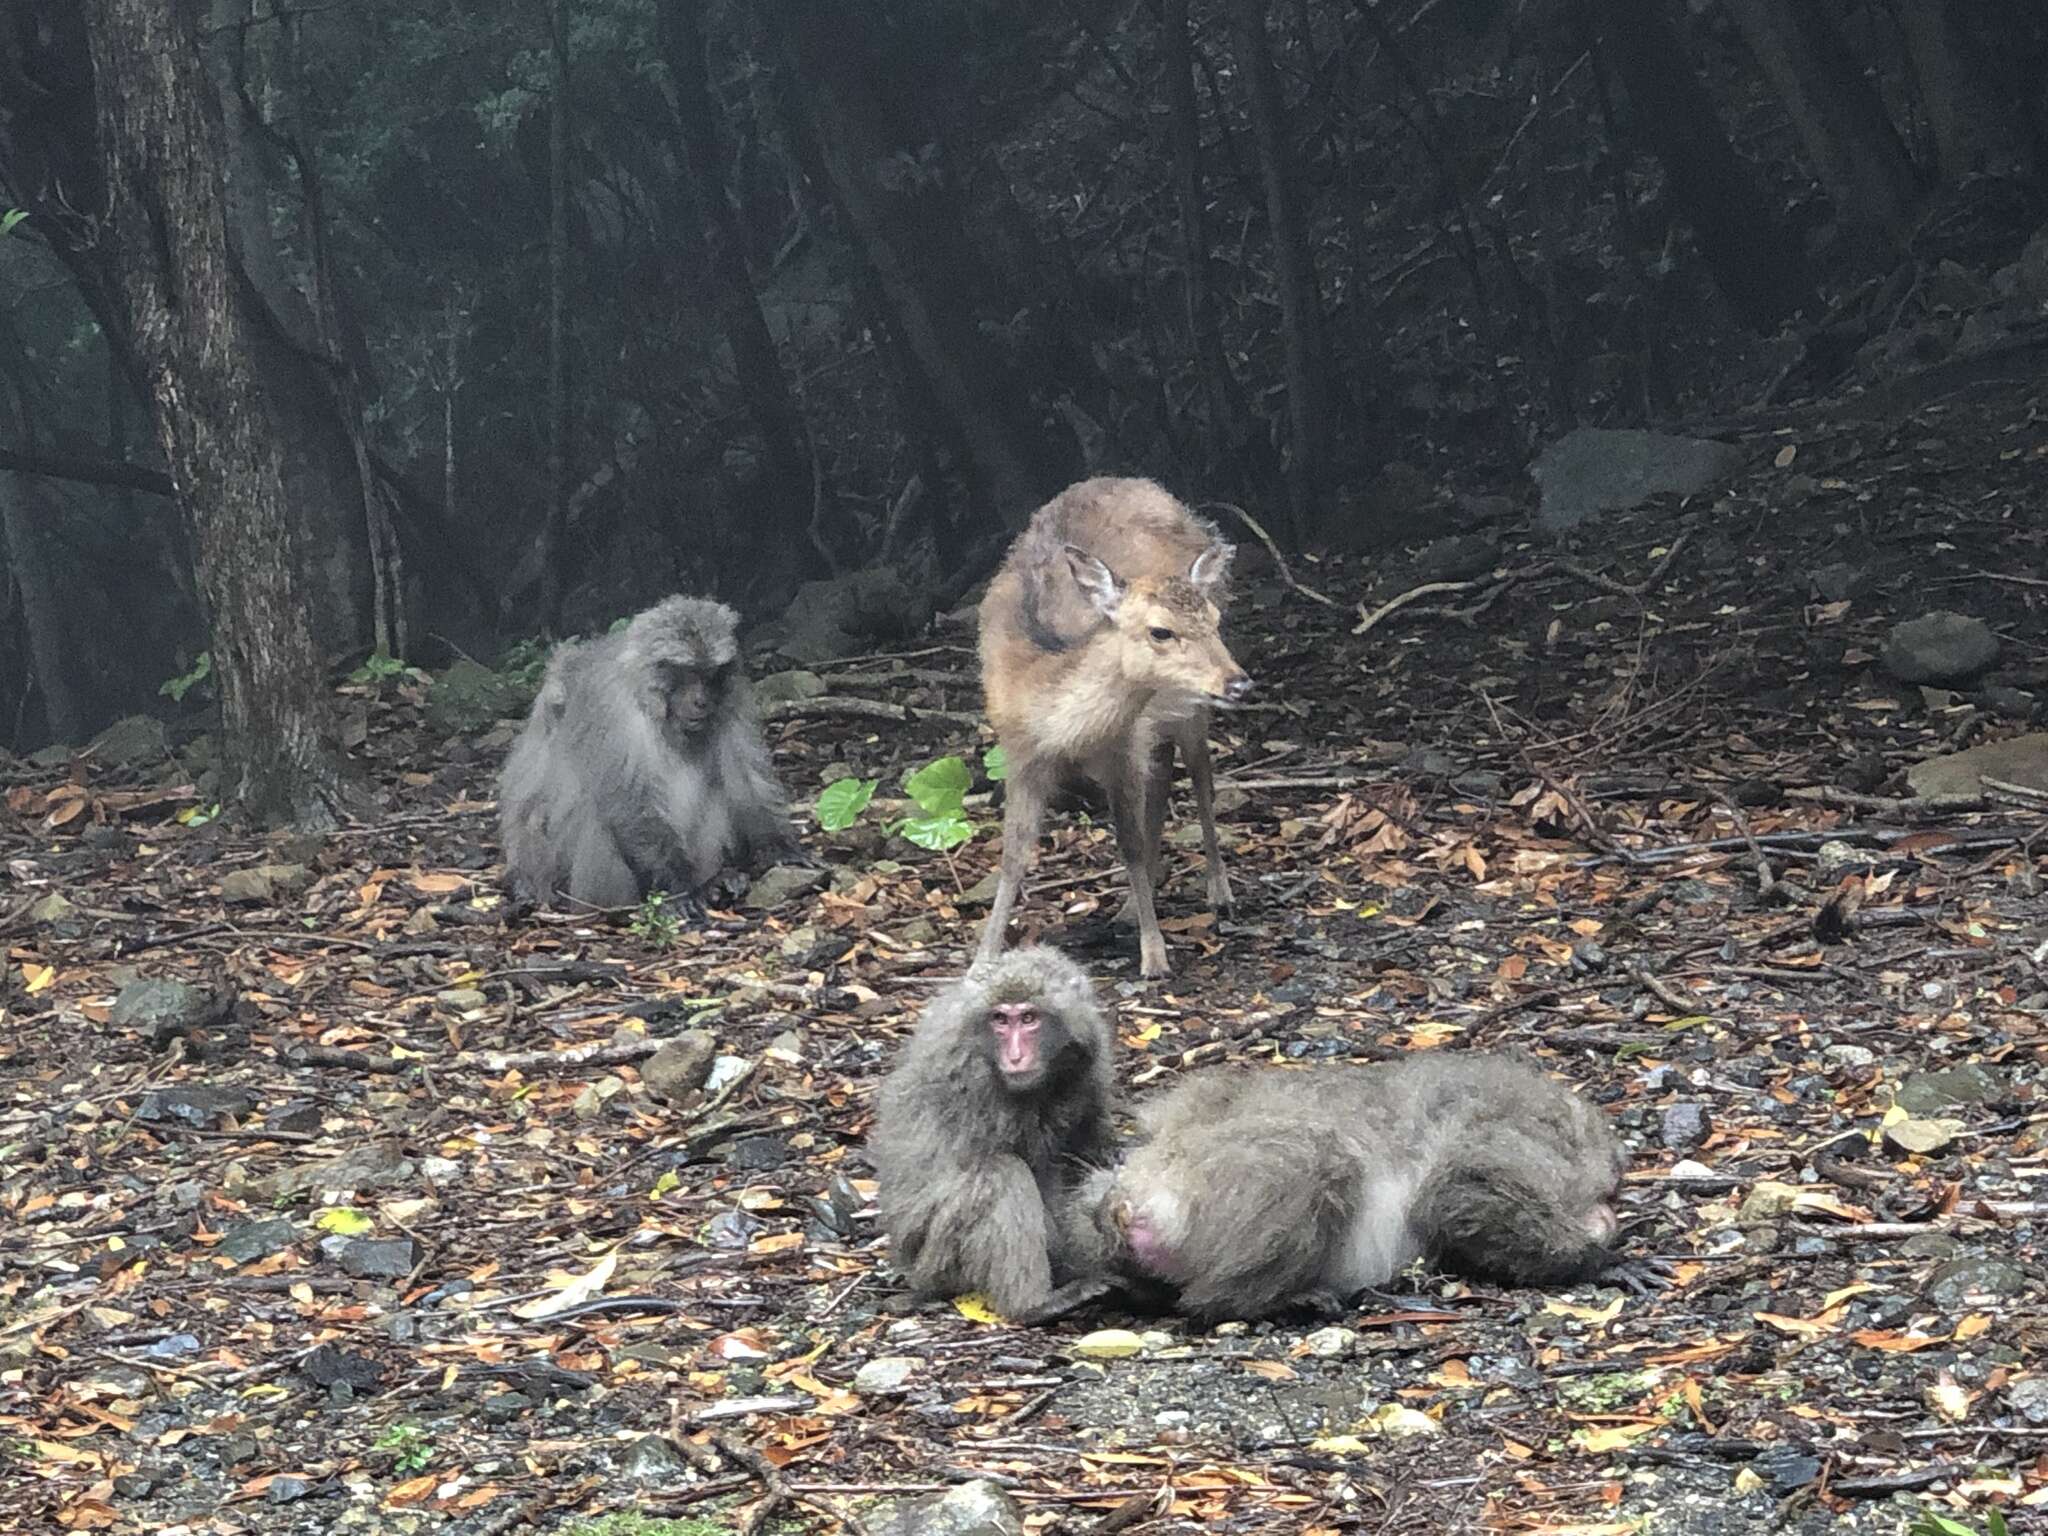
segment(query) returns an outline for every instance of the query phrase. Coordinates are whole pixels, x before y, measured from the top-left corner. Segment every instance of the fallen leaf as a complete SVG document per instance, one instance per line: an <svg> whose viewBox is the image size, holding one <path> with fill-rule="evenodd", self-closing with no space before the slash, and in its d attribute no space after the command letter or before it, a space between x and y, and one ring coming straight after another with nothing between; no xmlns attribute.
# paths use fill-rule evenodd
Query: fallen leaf
<svg viewBox="0 0 2048 1536"><path fill-rule="evenodd" d="M591 1270L580 1276L565 1276L555 1272L548 1275L548 1284L560 1286L550 1294L536 1298L513 1309L514 1315L525 1320L537 1320L552 1316L587 1301L601 1292L612 1276L618 1261L617 1250L605 1255Z"/></svg>

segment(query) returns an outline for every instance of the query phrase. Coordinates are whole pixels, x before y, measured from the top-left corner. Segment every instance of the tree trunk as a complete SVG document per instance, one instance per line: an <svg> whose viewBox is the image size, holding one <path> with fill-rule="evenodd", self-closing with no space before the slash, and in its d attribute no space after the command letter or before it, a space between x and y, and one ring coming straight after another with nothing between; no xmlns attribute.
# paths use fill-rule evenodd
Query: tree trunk
<svg viewBox="0 0 2048 1536"><path fill-rule="evenodd" d="M1913 168L1875 89L1864 77L1849 46L1815 0L1728 0L1729 8L1756 61L1784 105L1811 164L1844 224L1859 232L1864 245L1883 258L1903 251L1911 232L1917 192Z"/></svg>
<svg viewBox="0 0 2048 1536"><path fill-rule="evenodd" d="M1817 302L1798 236L1778 217L1753 169L1735 153L1707 92L1688 59L1669 0L1593 0L1605 50L1627 92L1633 124L1666 169L1675 200L1694 233L1707 266L1724 298L1747 325L1760 332L1772 331L1793 313Z"/></svg>
<svg viewBox="0 0 2048 1536"><path fill-rule="evenodd" d="M1953 0L1909 0L1892 8L1905 43L1933 136L1940 175L1951 185L1978 171L2026 179L2032 175L2032 158L2023 125L2024 105L1999 87L1993 62L1981 56L1976 41L1960 23Z"/></svg>
<svg viewBox="0 0 2048 1536"><path fill-rule="evenodd" d="M757 10L779 53L781 111L792 133L809 138L806 155L824 168L830 192L870 269L899 336L930 385L929 397L948 418L948 438L965 446L965 462L958 466L985 524L1019 530L1064 479L1065 464L1041 426L1041 416L982 330L976 301L991 290L984 266L966 232L957 192L942 167L931 165L931 139L910 118L917 87L910 81L886 81L863 32L862 8L830 0L779 0Z"/></svg>
<svg viewBox="0 0 2048 1536"><path fill-rule="evenodd" d="M552 69L549 126L549 260L547 413L548 417L547 510L540 556L542 629L549 634L559 634L563 595L561 562L569 509L570 410L568 345L569 223L569 59L566 0L549 0Z"/></svg>
<svg viewBox="0 0 2048 1536"><path fill-rule="evenodd" d="M1329 375L1320 292L1306 225L1298 205L1284 102L1266 38L1264 0L1232 0L1239 64L1245 80L1266 199L1281 306L1291 435L1288 474L1292 536L1298 548L1316 527L1324 479L1328 471Z"/></svg>
<svg viewBox="0 0 2048 1536"><path fill-rule="evenodd" d="M57 587L41 541L48 505L37 506L41 490L29 475L0 473L0 547L20 598L22 618L34 680L42 698L45 728L52 741L79 747L85 740L85 715L64 664L71 650Z"/></svg>
<svg viewBox="0 0 2048 1536"><path fill-rule="evenodd" d="M1210 437L1226 455L1239 438L1238 414L1233 403L1234 382L1222 343L1211 290L1211 259L1200 157L1200 122L1194 77L1187 0L1164 0L1160 25L1161 57L1170 128L1174 180L1184 272L1184 299L1189 344L1208 409Z"/></svg>
<svg viewBox="0 0 2048 1536"><path fill-rule="evenodd" d="M221 701L226 792L261 820L331 823L340 792L339 764L329 737L321 662L315 649L277 430L251 364L258 321L230 253L222 123L188 16L160 0L81 0L94 73L107 192L105 246L128 335L148 386L157 433L182 508L193 530L200 585L212 625L214 669Z"/></svg>
<svg viewBox="0 0 2048 1536"><path fill-rule="evenodd" d="M716 301L742 395L763 441L770 515L754 529L754 554L799 580L824 573L827 567L811 530L813 449L806 423L790 389L747 265L745 239L724 182L718 125L719 110L709 80L701 0L662 0L658 18L658 44L670 78L692 220L702 237L706 265L716 285Z"/></svg>

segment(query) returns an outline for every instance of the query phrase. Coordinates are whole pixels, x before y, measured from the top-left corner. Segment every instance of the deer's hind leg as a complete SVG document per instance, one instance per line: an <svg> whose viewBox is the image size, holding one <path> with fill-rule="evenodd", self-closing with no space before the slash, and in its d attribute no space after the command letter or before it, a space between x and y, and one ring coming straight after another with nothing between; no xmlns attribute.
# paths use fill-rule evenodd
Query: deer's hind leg
<svg viewBox="0 0 2048 1536"><path fill-rule="evenodd" d="M1170 739L1159 743L1148 761L1143 782L1144 802L1143 828L1146 860L1156 898L1164 883L1163 833L1174 773L1174 742ZM1120 925L1134 925L1138 921L1134 897L1128 896L1113 920Z"/></svg>

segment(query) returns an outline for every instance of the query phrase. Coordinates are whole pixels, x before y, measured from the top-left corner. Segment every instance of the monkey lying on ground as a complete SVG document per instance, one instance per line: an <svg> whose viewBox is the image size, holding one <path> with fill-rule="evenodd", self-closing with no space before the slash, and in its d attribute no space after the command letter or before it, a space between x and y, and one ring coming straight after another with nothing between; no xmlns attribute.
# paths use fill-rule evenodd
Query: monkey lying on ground
<svg viewBox="0 0 2048 1536"><path fill-rule="evenodd" d="M1202 1321L1256 1317L1294 1304L1329 1308L1361 1290L1383 1285L1419 1255L1448 1269L1513 1284L1543 1285L1591 1278L1610 1266L1618 1229L1615 1203L1627 1156L1602 1113L1528 1063L1501 1057L1429 1053L1382 1065L1253 1070L1219 1069L1198 1073L1138 1110L1147 1137L1120 1166L1090 1173L1070 1206L1068 1245L1075 1266L1126 1275L1177 1294L1177 1308Z"/></svg>
<svg viewBox="0 0 2048 1536"><path fill-rule="evenodd" d="M735 613L722 603L674 596L643 612L618 633L560 645L551 658L538 696L505 765L500 782L500 817L508 883L519 898L544 903L560 897L591 907L632 906L653 889L669 890L692 904L723 868L798 851L738 659Z"/></svg>
<svg viewBox="0 0 2048 1536"><path fill-rule="evenodd" d="M1109 1156L1112 1032L1084 972L1056 950L1033 945L981 963L933 999L880 1091L870 1154L878 1172L880 1217L898 1269L927 1295L983 1291L1006 1318L1026 1322L1055 1299L1055 1286L1077 1275L1063 1244L1073 1185L1087 1167ZM1092 1295L1103 1290L1091 1268Z"/></svg>

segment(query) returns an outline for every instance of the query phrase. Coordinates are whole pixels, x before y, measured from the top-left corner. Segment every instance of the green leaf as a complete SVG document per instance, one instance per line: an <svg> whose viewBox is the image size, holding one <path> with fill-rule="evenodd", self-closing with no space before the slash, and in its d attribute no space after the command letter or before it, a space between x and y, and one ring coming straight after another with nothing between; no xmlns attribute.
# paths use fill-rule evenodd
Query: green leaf
<svg viewBox="0 0 2048 1536"><path fill-rule="evenodd" d="M349 681L358 685L379 682L402 675L408 670L403 662L380 651L369 656L364 663L351 673Z"/></svg>
<svg viewBox="0 0 2048 1536"><path fill-rule="evenodd" d="M904 780L904 787L910 796L929 817L938 818L958 815L971 782L971 775L963 760L956 756L947 756L935 760Z"/></svg>
<svg viewBox="0 0 2048 1536"><path fill-rule="evenodd" d="M22 222L30 216L29 210L21 209L10 209L4 215L0 215L0 237L10 233Z"/></svg>
<svg viewBox="0 0 2048 1536"><path fill-rule="evenodd" d="M185 674L166 680L160 687L160 695L168 696L175 702L182 702L187 693L196 685L210 678L212 670L210 651L200 653L191 670Z"/></svg>
<svg viewBox="0 0 2048 1536"><path fill-rule="evenodd" d="M650 1193L657 1199L679 1187L681 1183L679 1176L672 1169L664 1172L657 1180Z"/></svg>
<svg viewBox="0 0 2048 1536"><path fill-rule="evenodd" d="M358 1237L368 1233L374 1229L374 1220L362 1211L349 1207L332 1207L317 1213L313 1224L322 1231L345 1237Z"/></svg>
<svg viewBox="0 0 2048 1536"><path fill-rule="evenodd" d="M840 831L851 825L867 807L879 785L879 779L858 780L851 778L842 778L827 786L818 797L815 809L820 826L827 831Z"/></svg>
<svg viewBox="0 0 2048 1536"><path fill-rule="evenodd" d="M913 844L935 851L944 851L958 846L973 838L974 826L959 814L907 818L896 825L895 831Z"/></svg>
<svg viewBox="0 0 2048 1536"><path fill-rule="evenodd" d="M187 807L176 814L174 820L187 827L196 827L205 825L217 819L221 813L221 806L218 802L205 806L194 805Z"/></svg>
<svg viewBox="0 0 2048 1536"><path fill-rule="evenodd" d="M1001 782L1007 778L1007 758L1003 748L998 745L988 748L983 755L983 763L986 776L993 782Z"/></svg>

